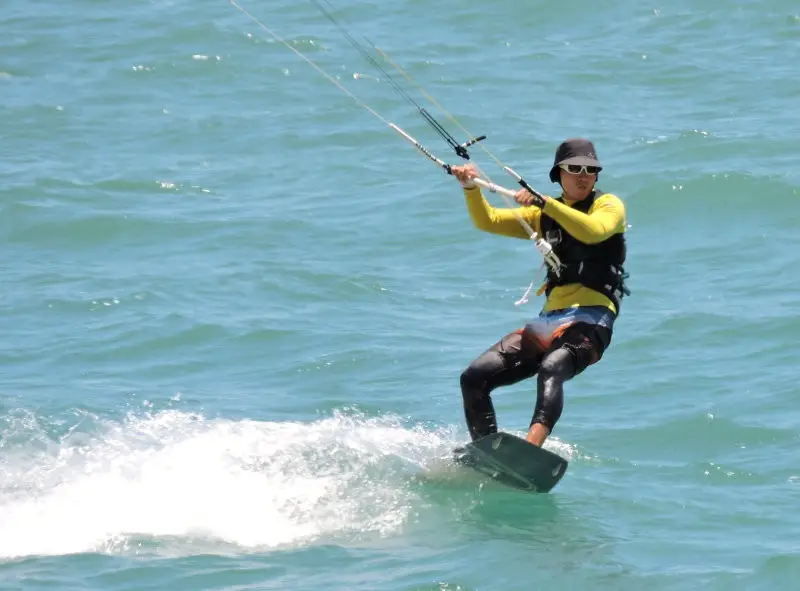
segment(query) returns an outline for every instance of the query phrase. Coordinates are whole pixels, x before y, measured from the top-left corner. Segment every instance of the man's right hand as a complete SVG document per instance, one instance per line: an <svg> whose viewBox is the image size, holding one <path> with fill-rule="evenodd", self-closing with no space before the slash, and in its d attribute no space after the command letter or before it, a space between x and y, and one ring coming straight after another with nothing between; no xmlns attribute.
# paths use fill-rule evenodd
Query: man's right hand
<svg viewBox="0 0 800 591"><path fill-rule="evenodd" d="M524 206L529 206L535 204L535 197L526 189L521 189L515 193L514 199L517 203Z"/></svg>

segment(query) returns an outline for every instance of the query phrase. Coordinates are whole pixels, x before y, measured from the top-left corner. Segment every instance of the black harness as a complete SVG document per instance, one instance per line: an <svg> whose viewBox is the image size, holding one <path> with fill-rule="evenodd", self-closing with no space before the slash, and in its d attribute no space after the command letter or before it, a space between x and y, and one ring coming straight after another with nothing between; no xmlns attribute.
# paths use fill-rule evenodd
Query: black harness
<svg viewBox="0 0 800 591"><path fill-rule="evenodd" d="M554 220L546 214L542 212L541 223L542 236L552 247L562 264L559 277L548 267L546 290L548 296L555 286L578 283L601 293L613 301L618 315L622 298L630 293L625 284L628 275L623 266L626 256L626 244L624 234L616 234L604 241L596 244L587 244L580 241L567 232ZM585 199L574 204L573 208L587 214L596 198L604 193L596 190ZM564 198L558 198L562 203Z"/></svg>

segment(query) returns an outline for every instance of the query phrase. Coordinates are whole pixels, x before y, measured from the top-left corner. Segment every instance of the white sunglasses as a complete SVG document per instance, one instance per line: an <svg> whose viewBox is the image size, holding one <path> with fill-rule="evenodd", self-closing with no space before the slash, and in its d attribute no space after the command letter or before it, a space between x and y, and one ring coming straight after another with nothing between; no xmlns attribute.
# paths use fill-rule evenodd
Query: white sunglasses
<svg viewBox="0 0 800 591"><path fill-rule="evenodd" d="M570 174L577 175L581 173L591 175L597 174L601 169L601 167L595 166L572 164L562 164L558 166L563 170Z"/></svg>

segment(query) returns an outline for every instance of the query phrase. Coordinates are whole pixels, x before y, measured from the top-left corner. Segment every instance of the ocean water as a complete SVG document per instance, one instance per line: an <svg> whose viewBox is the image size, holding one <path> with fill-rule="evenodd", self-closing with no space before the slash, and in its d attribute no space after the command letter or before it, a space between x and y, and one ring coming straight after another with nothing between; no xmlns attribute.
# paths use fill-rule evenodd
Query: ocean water
<svg viewBox="0 0 800 591"><path fill-rule="evenodd" d="M458 383L461 370L481 351L538 312L542 298L515 307L528 282L541 277L540 259L530 243L482 234L471 225L459 186L403 139L229 2L10 0L0 17L0 234L3 242L0 365L0 589L239 589L453 591L552 589L791 589L800 576L800 411L796 405L800 287L795 270L800 249L799 117L800 5L788 0L655 3L444 2L332 0L331 10L356 38L369 37L474 135L486 134L485 148L545 193L555 191L547 176L556 145L567 136L591 137L605 166L598 185L622 198L627 207L630 289L604 360L567 384L564 414L546 447L571 461L565 479L546 496L512 491L455 470L442 458L467 438ZM389 121L396 122L448 163L457 158L414 109L310 2L244 1L240 5ZM533 410L536 384L530 380L494 393L501 429L522 434ZM497 183L515 183L477 146L472 157ZM424 94L407 83L415 100L439 116ZM441 116L447 129L463 142L461 129Z"/></svg>

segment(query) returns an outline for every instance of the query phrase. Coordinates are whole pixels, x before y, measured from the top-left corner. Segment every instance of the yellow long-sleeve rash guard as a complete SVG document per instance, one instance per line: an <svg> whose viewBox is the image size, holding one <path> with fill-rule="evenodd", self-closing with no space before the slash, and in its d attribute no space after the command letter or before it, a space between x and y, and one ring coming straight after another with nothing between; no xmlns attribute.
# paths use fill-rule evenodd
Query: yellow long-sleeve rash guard
<svg viewBox="0 0 800 591"><path fill-rule="evenodd" d="M543 211L576 239L587 244L599 243L618 233L624 233L626 224L624 203L614 194L604 194L597 196L587 214L574 209L570 205L549 198L543 210L534 206L501 209L492 207L482 194L480 188L464 189L468 211L473 222L478 229L489 233L523 239L530 239L528 233L518 221L518 217L526 221L541 236L541 215ZM616 312L616 308L610 299L598 292L576 283L556 287L551 291L543 308L546 311L581 306L604 306Z"/></svg>

